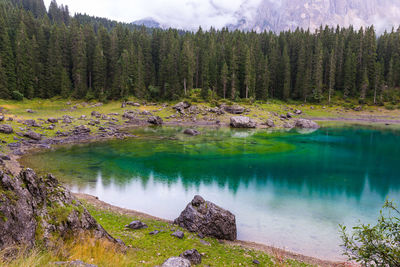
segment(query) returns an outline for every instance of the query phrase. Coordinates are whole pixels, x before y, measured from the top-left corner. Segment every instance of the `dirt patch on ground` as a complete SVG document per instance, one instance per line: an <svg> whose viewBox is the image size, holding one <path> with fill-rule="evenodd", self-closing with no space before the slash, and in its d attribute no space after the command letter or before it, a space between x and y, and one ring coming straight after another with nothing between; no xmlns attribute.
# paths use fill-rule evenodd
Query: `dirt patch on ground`
<svg viewBox="0 0 400 267"><path fill-rule="evenodd" d="M270 246L265 245L252 242L244 241L236 240L238 241L221 241L228 245L235 246L239 246L244 248L256 250L264 252L277 258L278 259L292 259L310 264L317 266L327 267L350 266L356 266L347 263L339 262L328 261L306 256ZM140 212L128 209L121 208L107 203L100 200L96 197L91 195L78 193L74 193L74 196L92 205L96 208L102 210L110 211L121 215L130 216L138 218L148 219L161 221L173 224L171 221L153 216Z"/></svg>

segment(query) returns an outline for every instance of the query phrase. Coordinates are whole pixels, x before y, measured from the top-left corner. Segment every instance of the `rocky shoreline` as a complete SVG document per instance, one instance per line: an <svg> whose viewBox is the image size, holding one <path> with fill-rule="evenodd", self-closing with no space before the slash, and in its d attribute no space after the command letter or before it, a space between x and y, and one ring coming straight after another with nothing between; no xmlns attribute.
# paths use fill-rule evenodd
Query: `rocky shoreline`
<svg viewBox="0 0 400 267"><path fill-rule="evenodd" d="M134 135L129 134L128 130L133 127L140 127L154 125L184 126L188 127L197 126L210 126L223 127L244 128L271 128L275 126L273 122L267 121L261 125L256 123L250 118L242 116L235 116L231 117L230 124L223 124L217 120L215 121L176 121L164 123L161 118L150 114L139 115L138 112L126 111L121 117L127 119L123 125L117 125L112 123L108 123L109 127L104 127L100 126L98 132L94 133L85 124L79 125L66 132L57 132L57 136L47 138L33 131L35 127L50 127L58 122L58 118L49 118L40 124L33 120L26 122L29 126L28 130L24 133L19 133L20 138L9 144L10 152L7 156L4 154L0 155L1 163L5 164L5 169L15 176L19 175L23 168L18 161L21 156L34 152L38 150L49 149L53 146L72 144L78 144L116 139L134 138ZM326 261L317 259L256 243L240 241L225 241L232 245L237 245L270 253L278 251L286 257L321 266L343 266L342 263ZM122 211L125 213L138 215L157 220L162 220L162 219L132 211L126 210L103 203L95 197L86 195L76 194L78 198L83 199L88 202L115 211ZM290 117L280 118L290 124L287 128L299 127L302 128L318 128L319 126L312 121L303 119L291 119L293 115L289 113ZM82 120L83 123L90 124L95 123L99 118L109 122L114 120L93 110L91 119L83 117L74 120ZM75 119L64 115L63 118L63 123L67 124ZM241 108L230 110L230 113L243 113ZM185 112L185 106L178 108L177 112ZM221 110L213 110L212 113L218 114L224 112ZM187 134L195 135L198 133L194 132ZM109 114L109 116L119 116L115 114Z"/></svg>

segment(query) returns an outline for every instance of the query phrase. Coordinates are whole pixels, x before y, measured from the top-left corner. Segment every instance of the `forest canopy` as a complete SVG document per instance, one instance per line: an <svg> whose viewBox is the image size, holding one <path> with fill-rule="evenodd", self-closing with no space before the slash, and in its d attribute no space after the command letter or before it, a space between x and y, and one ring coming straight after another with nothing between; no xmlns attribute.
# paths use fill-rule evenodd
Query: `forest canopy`
<svg viewBox="0 0 400 267"><path fill-rule="evenodd" d="M130 97L172 100L184 97L191 88L201 88L202 97L207 98L211 91L214 96L227 99L249 98L258 100L277 99L286 100L290 99L310 102L329 101L333 95L362 102L368 99L376 105L397 93L400 85L400 30L393 30L377 37L373 26L359 29L321 27L314 32L300 29L278 33L268 32L263 33L209 29L205 31L200 28L197 32L186 32L173 29L151 29L82 14L70 15L68 8L53 1L47 11L42 0L0 0L0 98L6 99L35 98L51 98L55 96L96 99L121 99Z"/></svg>

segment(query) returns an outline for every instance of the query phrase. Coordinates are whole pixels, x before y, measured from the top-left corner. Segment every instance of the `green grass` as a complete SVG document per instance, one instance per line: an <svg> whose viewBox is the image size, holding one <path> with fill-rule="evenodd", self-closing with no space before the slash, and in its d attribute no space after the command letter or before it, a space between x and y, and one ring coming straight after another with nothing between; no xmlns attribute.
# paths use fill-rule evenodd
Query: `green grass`
<svg viewBox="0 0 400 267"><path fill-rule="evenodd" d="M127 245L132 247L134 252L129 256L137 262L142 262L144 266L152 266L162 264L168 257L177 256L186 250L195 248L204 255L202 258L202 265L217 266L247 266L252 265L252 261L256 259L261 262L261 266L277 266L279 261L274 257L258 251L243 248L220 243L218 240L211 238L204 238L211 245L206 245L202 244L196 234L190 233L183 229L165 222L147 219L141 219L150 227L140 230L131 230L124 227L132 221L139 218L134 218L129 216L121 215L108 211L97 209L87 203L86 206L92 215L111 235L124 241ZM185 233L185 237L181 240L171 236L171 232L178 229ZM285 266L308 266L308 265L294 261L284 261ZM148 235L152 230L158 230L161 232L156 235Z"/></svg>
<svg viewBox="0 0 400 267"><path fill-rule="evenodd" d="M253 260L256 259L260 262L260 266L284 266L305 267L310 265L289 259L284 259L281 254L269 255L263 252L222 243L215 239L209 238L203 239L210 244L202 244L197 236L169 223L155 220L138 218L119 214L97 208L89 204L83 203L92 215L111 235L124 241L128 248L127 252L123 252L115 245L103 240L97 240L89 236L81 237L61 243L53 250L40 249L40 246L32 250L21 249L14 260L10 261L3 260L0 252L0 265L5 267L18 266L54 266L51 262L60 261L70 261L78 259L88 263L106 267L123 266L150 266L161 265L168 257L178 256L186 250L196 248L202 255L202 266L253 266ZM123 227L135 219L140 219L147 224L148 228L140 230L131 230ZM185 233L183 240L171 236L172 231L179 229ZM149 231L160 230L158 235L149 235ZM56 214L64 214L58 206ZM65 211L70 212L70 208ZM7 252L3 251L3 256Z"/></svg>

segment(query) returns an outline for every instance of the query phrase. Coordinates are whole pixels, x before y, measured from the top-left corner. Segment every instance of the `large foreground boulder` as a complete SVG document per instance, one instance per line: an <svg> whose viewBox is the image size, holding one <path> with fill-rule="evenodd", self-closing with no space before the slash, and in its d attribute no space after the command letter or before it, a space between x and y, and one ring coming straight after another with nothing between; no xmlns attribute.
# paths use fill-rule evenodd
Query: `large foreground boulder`
<svg viewBox="0 0 400 267"><path fill-rule="evenodd" d="M315 122L311 120L303 119L297 119L295 123L295 127L303 129L317 129L321 127Z"/></svg>
<svg viewBox="0 0 400 267"><path fill-rule="evenodd" d="M234 128L256 128L257 125L255 121L248 117L242 116L238 116L234 117L231 117L230 120L230 126Z"/></svg>
<svg viewBox="0 0 400 267"><path fill-rule="evenodd" d="M237 236L237 232L235 216L230 212L218 206L211 202L205 200L200 196L195 196L194 198L187 206L177 219L175 219L174 223L186 229L191 232L195 232L204 235L226 240L236 240Z"/></svg>
<svg viewBox="0 0 400 267"><path fill-rule="evenodd" d="M82 205L78 200L73 197L69 190L61 186L57 180L51 175L44 177L38 177L34 171L30 169L25 169L17 177L13 177L0 171L0 250L9 247L21 245L31 248L37 240L49 247L54 247L54 241L58 238L77 236L83 233L90 233L96 238L105 238L112 242L117 242L96 221Z"/></svg>

